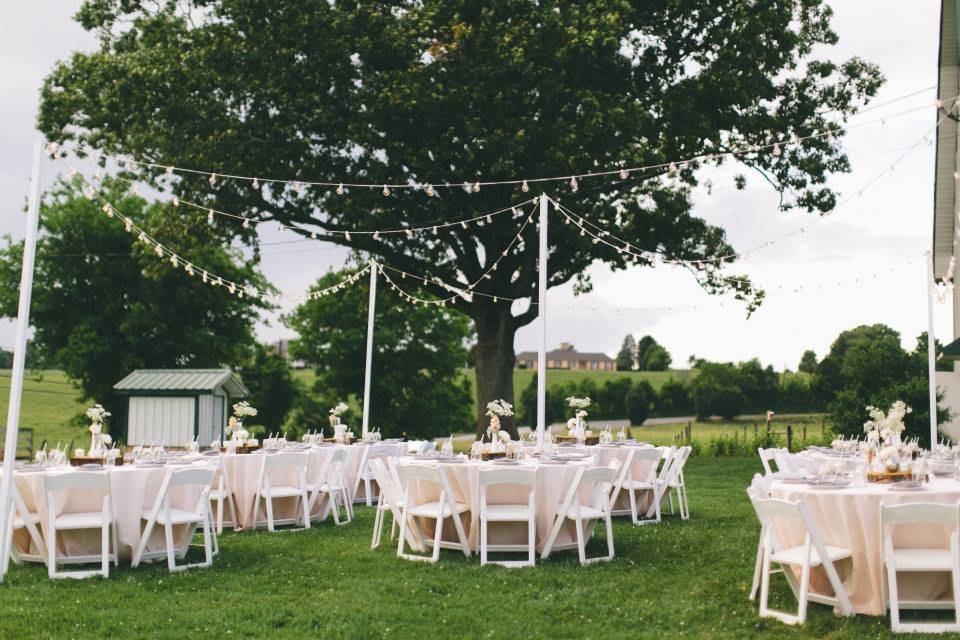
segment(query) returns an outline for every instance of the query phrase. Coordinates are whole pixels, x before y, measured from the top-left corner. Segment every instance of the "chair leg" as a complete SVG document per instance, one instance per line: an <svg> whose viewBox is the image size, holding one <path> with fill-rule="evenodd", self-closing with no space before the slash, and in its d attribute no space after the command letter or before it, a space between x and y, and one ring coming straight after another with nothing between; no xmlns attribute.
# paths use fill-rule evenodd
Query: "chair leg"
<svg viewBox="0 0 960 640"><path fill-rule="evenodd" d="M105 578L109 577L110 556L109 552L110 538L110 521L108 520L103 523L101 530L101 575Z"/></svg>
<svg viewBox="0 0 960 640"><path fill-rule="evenodd" d="M809 593L810 569L810 555L808 550L806 560L801 571L801 580L799 598L797 619L799 624L805 623Z"/></svg>
<svg viewBox="0 0 960 640"><path fill-rule="evenodd" d="M443 523L442 512L442 505L441 508L441 517L436 518L436 527L434 541L434 545L432 557L432 561L434 562L438 561L439 557L441 540L442 540L442 527ZM452 517L456 517L455 513Z"/></svg>
<svg viewBox="0 0 960 640"><path fill-rule="evenodd" d="M224 501L223 497L219 497L216 501L217 505L216 509L217 513L216 518L216 530L218 534L222 534L223 528L223 523Z"/></svg>
<svg viewBox="0 0 960 640"><path fill-rule="evenodd" d="M372 506L372 484L370 478L365 478L364 480L365 496L366 506Z"/></svg>
<svg viewBox="0 0 960 640"><path fill-rule="evenodd" d="M487 532L488 523L485 512L481 511L480 522L480 564L482 566L487 564L487 542L488 530Z"/></svg>
<svg viewBox="0 0 960 640"><path fill-rule="evenodd" d="M635 525L640 524L638 516L637 508L636 491L632 486L628 491L631 513L632 520Z"/></svg>
<svg viewBox="0 0 960 640"><path fill-rule="evenodd" d="M611 517L608 511L605 517L606 532L608 551L608 555L607 559L612 560L615 554L614 542Z"/></svg>
<svg viewBox="0 0 960 640"><path fill-rule="evenodd" d="M373 532L373 536L371 544L371 549L375 549L379 546L381 538L381 531L380 531L382 520L384 516L381 504L378 503L376 511Z"/></svg>
<svg viewBox="0 0 960 640"><path fill-rule="evenodd" d="M769 582L770 568L770 564L769 549L768 551L765 541L761 547L762 554L761 575L760 602L759 605L759 614L762 618L768 615Z"/></svg>
<svg viewBox="0 0 960 640"><path fill-rule="evenodd" d="M305 489L300 497L300 504L303 516L304 524L304 529L310 529L311 527L310 511L307 493Z"/></svg>
<svg viewBox="0 0 960 640"><path fill-rule="evenodd" d="M173 572L177 570L177 567L175 561L175 555L173 533L172 526L168 521L164 525L164 531L166 547L166 552L168 567L169 571Z"/></svg>
<svg viewBox="0 0 960 640"><path fill-rule="evenodd" d="M528 544L529 548L528 555L528 561L530 566L535 566L536 535L535 532L535 514L531 514L528 523Z"/></svg>
<svg viewBox="0 0 960 640"><path fill-rule="evenodd" d="M407 522L406 509L402 508L402 518L400 524L400 532L397 549L397 557L405 557L404 548L406 532Z"/></svg>
<svg viewBox="0 0 960 640"><path fill-rule="evenodd" d="M760 542L758 545L755 563L755 567L752 585L749 597L750 600L755 600L759 586L763 560L763 542L765 530L761 527Z"/></svg>
<svg viewBox="0 0 960 640"><path fill-rule="evenodd" d="M576 535L579 558L581 565L586 564L585 543L582 522L582 521L579 517L575 521Z"/></svg>
<svg viewBox="0 0 960 640"><path fill-rule="evenodd" d="M56 530L51 521L46 535L46 539L48 548L48 578L55 578L57 573L56 570L57 559L56 552Z"/></svg>
<svg viewBox="0 0 960 640"><path fill-rule="evenodd" d="M887 563L886 569L888 584L888 595L889 601L888 605L890 610L891 622L891 628L894 633L902 632L899 613L899 601L896 574L892 563Z"/></svg>
<svg viewBox="0 0 960 640"><path fill-rule="evenodd" d="M117 526L116 521L111 519L111 529L113 548L113 554L114 566L117 567L119 566L119 554L118 537Z"/></svg>
<svg viewBox="0 0 960 640"><path fill-rule="evenodd" d="M268 495L269 496L264 496L264 500L266 507L268 525L268 529L271 533L275 531L272 501L272 498Z"/></svg>
<svg viewBox="0 0 960 640"><path fill-rule="evenodd" d="M212 524L210 520L208 509L204 509L203 518L203 530L204 540L205 560L204 567L208 567L212 566L213 558L213 551L211 538L212 528Z"/></svg>

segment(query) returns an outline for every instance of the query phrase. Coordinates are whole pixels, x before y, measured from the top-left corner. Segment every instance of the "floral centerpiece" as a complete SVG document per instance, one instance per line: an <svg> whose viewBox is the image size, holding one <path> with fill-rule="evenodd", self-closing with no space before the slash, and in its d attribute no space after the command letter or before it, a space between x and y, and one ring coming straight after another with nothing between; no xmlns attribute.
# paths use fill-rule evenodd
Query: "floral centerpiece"
<svg viewBox="0 0 960 640"><path fill-rule="evenodd" d="M341 422L341 418L349 409L348 405L342 401L337 403L334 407L329 410L329 420L334 432L334 437L337 442L344 442L347 436L347 426Z"/></svg>
<svg viewBox="0 0 960 640"><path fill-rule="evenodd" d="M486 415L490 418L490 422L486 432L491 442L491 451L500 452L510 441L510 434L501 428L500 418L514 415L513 406L503 399L500 399L489 402L487 405Z"/></svg>
<svg viewBox="0 0 960 640"><path fill-rule="evenodd" d="M243 427L243 419L247 417L252 417L257 415L258 411L246 401L242 401L233 405L234 415L228 420L228 428L231 432L231 440L235 441L241 444L245 443L249 438L249 434Z"/></svg>
<svg viewBox="0 0 960 640"><path fill-rule="evenodd" d="M566 398L567 405L575 410L574 417L567 421L567 426L571 436L578 438L578 440L586 436L586 425L584 418L589 414L585 409L591 405L591 399L588 397L581 398L573 396Z"/></svg>
<svg viewBox="0 0 960 640"><path fill-rule="evenodd" d="M100 454L113 443L111 436L102 432L104 418L113 415L100 404L95 404L94 406L87 409L85 413L86 417L90 419L91 423L89 430L91 434L91 443L89 451L89 456L95 456Z"/></svg>
<svg viewBox="0 0 960 640"><path fill-rule="evenodd" d="M889 410L885 413L879 408L871 406L865 407L871 419L864 423L864 431L867 436L868 443L877 443L881 440L890 445L899 447L900 441L900 435L905 429L904 419L907 414L912 413L912 409L901 400L897 400L891 406Z"/></svg>

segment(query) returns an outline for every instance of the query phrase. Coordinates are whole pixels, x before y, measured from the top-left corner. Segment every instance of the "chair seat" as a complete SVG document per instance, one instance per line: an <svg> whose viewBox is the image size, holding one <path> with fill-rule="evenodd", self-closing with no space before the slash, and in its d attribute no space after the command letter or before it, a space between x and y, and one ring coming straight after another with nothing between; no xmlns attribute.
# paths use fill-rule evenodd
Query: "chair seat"
<svg viewBox="0 0 960 640"><path fill-rule="evenodd" d="M571 505L568 510L566 516L571 519L576 519L578 512L581 519L590 518L600 518L604 517L604 513L602 510L592 507L584 505L580 505L578 510L575 505Z"/></svg>
<svg viewBox="0 0 960 640"><path fill-rule="evenodd" d="M210 500L215 501L223 500L228 498L230 494L226 489L211 489L209 493Z"/></svg>
<svg viewBox="0 0 960 640"><path fill-rule="evenodd" d="M287 497L298 497L302 495L301 489L297 487L287 486L273 486L262 488L260 493L264 497L278 498Z"/></svg>
<svg viewBox="0 0 960 640"><path fill-rule="evenodd" d="M194 523L202 521L202 517L195 513L183 510L170 508L169 512L170 516L169 524L174 525ZM167 524L166 515L162 509L157 513L156 522L162 525ZM151 513L150 511L143 511L142 516L143 520L149 520Z"/></svg>
<svg viewBox="0 0 960 640"><path fill-rule="evenodd" d="M950 551L945 549L929 548L908 548L904 549L895 549L893 553L893 561L897 571L951 571L953 566Z"/></svg>
<svg viewBox="0 0 960 640"><path fill-rule="evenodd" d="M441 504L439 501L435 501L411 507L408 509L408 513L413 516L436 518L446 518L452 515L449 505L445 503ZM457 502L454 505L457 515L469 510L468 504Z"/></svg>
<svg viewBox="0 0 960 640"><path fill-rule="evenodd" d="M777 563L795 565L804 565L805 546L800 545L772 553L771 560ZM845 548L825 545L825 549L828 557L831 562L836 562L843 559L849 558L853 555L850 550ZM811 566L819 566L822 561L816 548L811 547L810 554L810 562Z"/></svg>
<svg viewBox="0 0 960 640"><path fill-rule="evenodd" d="M60 515L55 518L55 527L58 529L75 529L98 528L102 527L104 516L103 512L79 512ZM112 519L108 514L108 521Z"/></svg>
<svg viewBox="0 0 960 640"><path fill-rule="evenodd" d="M655 488L655 483L646 481L634 480L623 480L622 488L626 489L639 490L651 490Z"/></svg>
<svg viewBox="0 0 960 640"><path fill-rule="evenodd" d="M341 485L335 483L331 485L325 482L318 486L316 485L308 485L307 490L311 492L318 490L323 493L339 492L344 490Z"/></svg>
<svg viewBox="0 0 960 640"><path fill-rule="evenodd" d="M530 518L530 512L529 505L525 504L496 504L496 505L486 505L486 519L489 521L528 521Z"/></svg>

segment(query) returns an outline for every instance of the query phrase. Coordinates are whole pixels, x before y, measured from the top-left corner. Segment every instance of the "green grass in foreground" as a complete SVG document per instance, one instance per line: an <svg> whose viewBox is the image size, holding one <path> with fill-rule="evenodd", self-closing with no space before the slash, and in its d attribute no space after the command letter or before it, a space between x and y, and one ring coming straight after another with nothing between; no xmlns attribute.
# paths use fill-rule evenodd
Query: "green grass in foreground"
<svg viewBox="0 0 960 640"><path fill-rule="evenodd" d="M436 567L397 559L392 545L369 550L373 510L358 506L356 522L343 528L326 522L306 532L225 534L221 539L222 552L212 569L170 575L164 564L112 570L109 580L49 581L42 566L13 567L7 584L0 587L0 638L50 637L93 638L277 637L344 638L396 637L401 638L661 638L665 637L744 638L892 638L887 617L836 618L829 608L811 603L806 626L794 628L757 617L757 605L747 599L759 529L743 489L760 466L756 460L695 458L687 465L692 518L687 523L670 516L662 526L634 527L621 517L615 524L616 559L611 563L580 567L574 551L558 554L533 569L511 570L493 566L481 568L475 558L444 550ZM774 577L775 606L796 606L782 578ZM595 554L606 548L599 529L587 552Z"/></svg>

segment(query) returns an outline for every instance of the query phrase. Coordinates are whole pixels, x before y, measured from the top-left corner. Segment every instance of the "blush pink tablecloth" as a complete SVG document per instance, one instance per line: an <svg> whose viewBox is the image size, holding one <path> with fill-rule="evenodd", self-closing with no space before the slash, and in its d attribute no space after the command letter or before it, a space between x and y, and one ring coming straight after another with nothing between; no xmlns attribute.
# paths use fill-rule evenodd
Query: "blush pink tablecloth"
<svg viewBox="0 0 960 640"><path fill-rule="evenodd" d="M908 492L890 490L889 485L875 484L828 490L815 488L805 484L773 483L771 494L776 498L801 502L806 505L825 543L848 548L853 552L852 560L839 563L837 568L855 611L862 614L883 615L885 611L883 603L884 581L882 566L882 538L880 523L880 506L919 502L955 504L960 500L960 484L950 479L934 478L923 490ZM901 573L898 577L901 600L950 598L949 573ZM893 541L896 547L930 547L949 548L949 533L941 526L920 525L897 527ZM777 532L784 544L790 546L803 543L802 532L781 527ZM830 587L820 569L811 578L812 591L831 595Z"/></svg>
<svg viewBox="0 0 960 640"><path fill-rule="evenodd" d="M168 467L126 465L100 471L85 471L81 473L106 473L109 478L112 511L116 526L120 559L130 559L142 533L142 512L152 508L159 492ZM41 532L47 539L47 502L43 479L45 475L64 473L64 469L14 473L15 483L28 508L39 513L41 518ZM100 529L57 531L58 555L99 555L101 547ZM101 511L103 493L86 490L72 490L55 494L55 513L59 515L78 512ZM171 507L193 510L201 493L193 487L180 487L170 492ZM174 545L179 550L184 550L189 543L194 527L186 525L174 527ZM146 547L147 553L164 550L163 527L155 527ZM14 543L22 550L35 553L26 529L19 529L14 536ZM185 465L175 465L170 468L183 469ZM209 464L205 460L196 464Z"/></svg>

